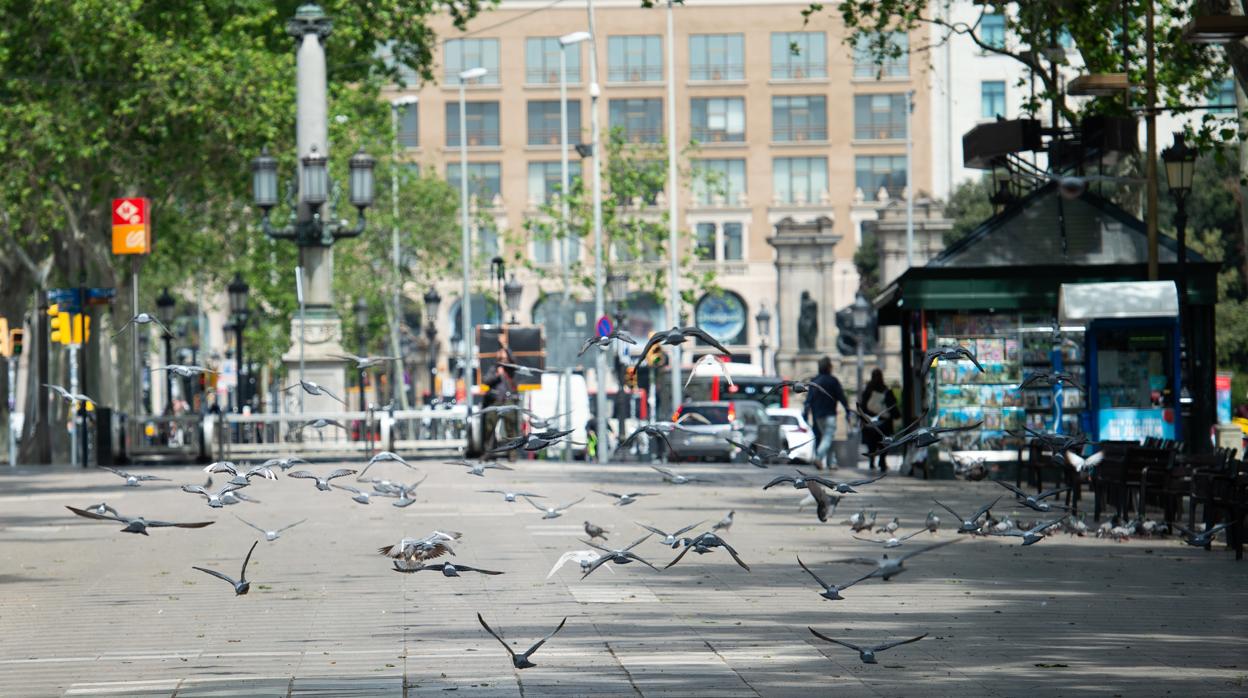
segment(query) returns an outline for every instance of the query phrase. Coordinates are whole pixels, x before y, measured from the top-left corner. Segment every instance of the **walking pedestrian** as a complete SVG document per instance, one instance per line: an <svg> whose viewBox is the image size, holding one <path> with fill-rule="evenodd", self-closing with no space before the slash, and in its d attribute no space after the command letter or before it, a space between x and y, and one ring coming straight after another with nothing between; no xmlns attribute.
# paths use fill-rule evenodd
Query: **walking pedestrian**
<svg viewBox="0 0 1248 698"><path fill-rule="evenodd" d="M862 437L868 453L879 449L885 436L893 435L893 421L899 414L897 401L891 389L885 384L882 370L877 368L872 371L870 379L859 398L858 407L862 413L876 422L875 426L862 428ZM881 471L887 471L886 454L869 457L869 469L873 470L878 462Z"/></svg>
<svg viewBox="0 0 1248 698"><path fill-rule="evenodd" d="M832 360L826 356L818 361L818 375L810 382L822 389L812 389L807 392L803 412L818 431L818 441L815 458L817 468L822 470L834 466L835 456L832 452L832 447L837 431L837 404L843 406L847 414L850 410L841 382L832 373Z"/></svg>

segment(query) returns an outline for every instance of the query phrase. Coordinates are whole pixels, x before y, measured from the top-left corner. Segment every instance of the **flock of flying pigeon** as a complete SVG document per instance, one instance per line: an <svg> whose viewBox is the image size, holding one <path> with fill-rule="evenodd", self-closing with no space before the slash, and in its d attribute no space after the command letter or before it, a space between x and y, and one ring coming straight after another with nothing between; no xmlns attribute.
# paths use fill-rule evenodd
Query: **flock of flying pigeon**
<svg viewBox="0 0 1248 698"><path fill-rule="evenodd" d="M378 463L394 463L416 470L402 456L385 450L371 457L361 470L340 467L319 475L308 461L298 457L274 458L250 467L222 460L206 466L207 483L182 485L181 491L202 497L213 510L257 500L243 492L258 480L277 481L279 471L287 478L312 480L318 492L343 491L359 505L370 505L375 498L390 499L393 507L409 507L422 480L409 484L365 475ZM878 558L858 557L830 560L827 564L867 565L867 569L843 584L829 583L799 557L796 564L819 586L818 595L825 600L841 601L846 590L875 578L886 582L906 571L906 561L973 536L990 535L1019 537L1023 547L1038 543L1060 524L1069 533L1083 535L1087 527L1067 514L1034 523L994 519L992 512L1005 493L965 516L941 502L932 500L954 518L958 536L890 557L887 551ZM585 548L563 552L546 577L550 578L569 562L579 566L582 581L600 569L633 564L661 573L640 546L658 535L656 542L678 553L662 570L680 563L691 550L701 556L721 549L746 573L752 569L725 537L734 523L735 510L701 533L702 520L671 532L637 521L646 534L625 546L609 543L607 529L584 520ZM377 550L398 573L439 572L446 578L468 573L496 576L506 572L474 567L439 558L453 557L462 532L435 530L422 537L404 537ZM825 523L841 501L886 475L842 481L797 470L777 476L762 486L764 491L786 484L807 492L799 508L814 503L818 520ZM515 471L496 457L514 451L540 451L569 438L571 431L552 428L548 420L530 419L534 431L488 450L478 460L456 459L445 464L466 468L467 475L485 478L488 471ZM847 522L853 533L883 534L882 539L852 535L855 540L888 550L905 546L919 534L937 535L942 521L932 509L920 529L903 534L898 516L876 528L877 513L854 512ZM123 524L122 532L149 535L148 528L205 528L215 521L170 522L123 515L104 501L84 508L66 507L77 516ZM481 494L501 495L506 503L527 502L546 519L557 519L586 497L557 505L538 493L505 487L476 490ZM921 425L923 417L883 445L880 453L937 443L950 430ZM863 646L837 639L810 627L813 637L857 652L862 663L875 664L879 653L924 639L928 634ZM1032 495L1005 482L997 482L1012 495L1009 502L1046 515L1065 508L1050 501L1066 487ZM566 616L549 634L521 653L516 652L478 613L479 624L505 648L516 670L534 667L533 654L565 626ZM757 443L738 443L750 464L760 468L793 462L787 450L768 449ZM250 592L247 568L259 540L247 550L237 577L198 565L193 569L229 583L237 597ZM642 426L622 441L622 447L644 434L670 446L666 436L682 427L677 422L658 422ZM675 329L654 335L646 345L677 345L691 337L710 339L697 327ZM592 490L622 509L657 492ZM650 465L662 482L675 486L707 481L666 467ZM920 371L936 360L976 360L964 348L932 350ZM1029 433L1031 437L1065 449L1075 449L1087 442L1058 434ZM105 467L132 488L166 478ZM307 519L270 530L236 517L271 542ZM615 341L634 341L619 330L608 337L587 339L583 351L595 346L605 350ZM1189 545L1206 546L1223 527L1217 526L1200 533L1185 531ZM502 405L474 411L469 420L494 411L519 410L525 417L532 414L515 406ZM312 395L329 393L309 380L293 384ZM821 388L806 381L785 381L797 393ZM70 402L87 399L56 386L48 386ZM230 477L220 488L213 488L213 475ZM334 482L352 476L364 488ZM378 364L365 357L351 357L361 366ZM1080 461L1094 466L1093 456ZM864 415L863 428L872 428Z"/></svg>

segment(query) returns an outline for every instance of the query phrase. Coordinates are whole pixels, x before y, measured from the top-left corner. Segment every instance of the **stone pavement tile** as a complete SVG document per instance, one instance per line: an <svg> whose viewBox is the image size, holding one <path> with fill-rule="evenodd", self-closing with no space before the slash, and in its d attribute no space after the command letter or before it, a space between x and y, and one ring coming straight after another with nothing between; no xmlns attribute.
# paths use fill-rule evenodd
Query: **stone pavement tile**
<svg viewBox="0 0 1248 698"><path fill-rule="evenodd" d="M347 678L312 676L301 676L295 678L290 687L289 698L348 698L353 696L382 698L387 697L401 698L404 694L402 677L359 677Z"/></svg>
<svg viewBox="0 0 1248 698"><path fill-rule="evenodd" d="M290 677L280 678L200 678L184 680L178 688L174 698L287 698L292 684Z"/></svg>
<svg viewBox="0 0 1248 698"><path fill-rule="evenodd" d="M127 681L76 683L71 685L65 692L64 696L121 696L137 698L143 698L160 696L166 698L172 696L180 681L176 680L135 680Z"/></svg>

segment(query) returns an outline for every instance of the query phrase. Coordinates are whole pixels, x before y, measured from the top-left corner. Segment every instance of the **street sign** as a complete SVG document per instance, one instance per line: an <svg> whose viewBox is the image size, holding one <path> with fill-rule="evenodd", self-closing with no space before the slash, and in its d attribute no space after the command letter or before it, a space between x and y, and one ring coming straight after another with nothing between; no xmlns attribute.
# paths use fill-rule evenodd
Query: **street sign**
<svg viewBox="0 0 1248 698"><path fill-rule="evenodd" d="M610 318L605 314L598 319L596 326L598 336L603 337L607 336L612 332L613 328Z"/></svg>
<svg viewBox="0 0 1248 698"><path fill-rule="evenodd" d="M114 254L122 255L137 254L149 254L151 250L150 201L144 197L114 198L112 202L112 250Z"/></svg>
<svg viewBox="0 0 1248 698"><path fill-rule="evenodd" d="M48 290L48 300L49 304L58 306L60 312L67 313L78 313L82 312L82 306L80 302L79 290L76 288L56 288Z"/></svg>
<svg viewBox="0 0 1248 698"><path fill-rule="evenodd" d="M116 296L116 288L111 288L94 287L85 289L86 293L86 305L107 305L112 303Z"/></svg>

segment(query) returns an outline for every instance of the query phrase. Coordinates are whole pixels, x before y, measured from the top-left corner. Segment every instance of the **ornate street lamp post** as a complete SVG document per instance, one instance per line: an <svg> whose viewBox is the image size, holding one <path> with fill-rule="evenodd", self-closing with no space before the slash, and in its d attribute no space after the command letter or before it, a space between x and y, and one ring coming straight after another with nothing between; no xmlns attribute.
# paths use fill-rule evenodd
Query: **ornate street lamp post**
<svg viewBox="0 0 1248 698"><path fill-rule="evenodd" d="M438 349L437 338L437 329L436 324L442 298L435 288L430 288L423 296L425 311L425 334L428 346L428 366L430 390L430 396L434 396Z"/></svg>
<svg viewBox="0 0 1248 698"><path fill-rule="evenodd" d="M862 396L863 386L864 354L864 347L866 339L866 332L870 328L872 307L863 294L859 292L856 296L855 300L851 307L851 325L856 335L857 391L858 396Z"/></svg>
<svg viewBox="0 0 1248 698"><path fill-rule="evenodd" d="M1163 150L1161 154L1165 169L1168 187L1176 205L1174 221L1177 232L1177 258L1176 283L1178 295L1180 334L1186 346L1183 356L1183 374L1180 378L1180 385L1186 388L1187 382L1195 379L1192 368L1192 346L1188 339L1188 328L1186 260L1187 253L1186 232L1187 223L1186 200L1193 186L1198 152L1186 144L1182 132L1174 134L1174 144Z"/></svg>
<svg viewBox="0 0 1248 698"><path fill-rule="evenodd" d="M770 335L770 327L772 316L767 308L763 306L756 315L755 318L759 341L760 362L762 374L767 376L767 359L768 339Z"/></svg>
<svg viewBox="0 0 1248 698"><path fill-rule="evenodd" d="M287 24L287 33L296 40L296 152L299 164L294 180L288 185L285 200L293 209L286 226L275 227L269 214L279 204L277 162L266 150L252 161L254 203L262 212L262 227L269 237L291 240L298 246L305 281L304 296L307 314L292 322L292 349L284 358L288 372L300 363L294 345L309 336L308 376L299 375L323 385L331 394L341 394L344 385L343 360L333 356L341 353L341 323L333 311L332 287L333 269L332 245L339 239L358 236L365 231L365 209L373 204L375 159L360 150L349 159L348 202L357 209L357 222L352 226L347 220L336 217L340 191L328 176L328 141L326 64L324 41L332 32L332 22L317 4L304 4ZM326 411L332 409L332 399L307 395Z"/></svg>

